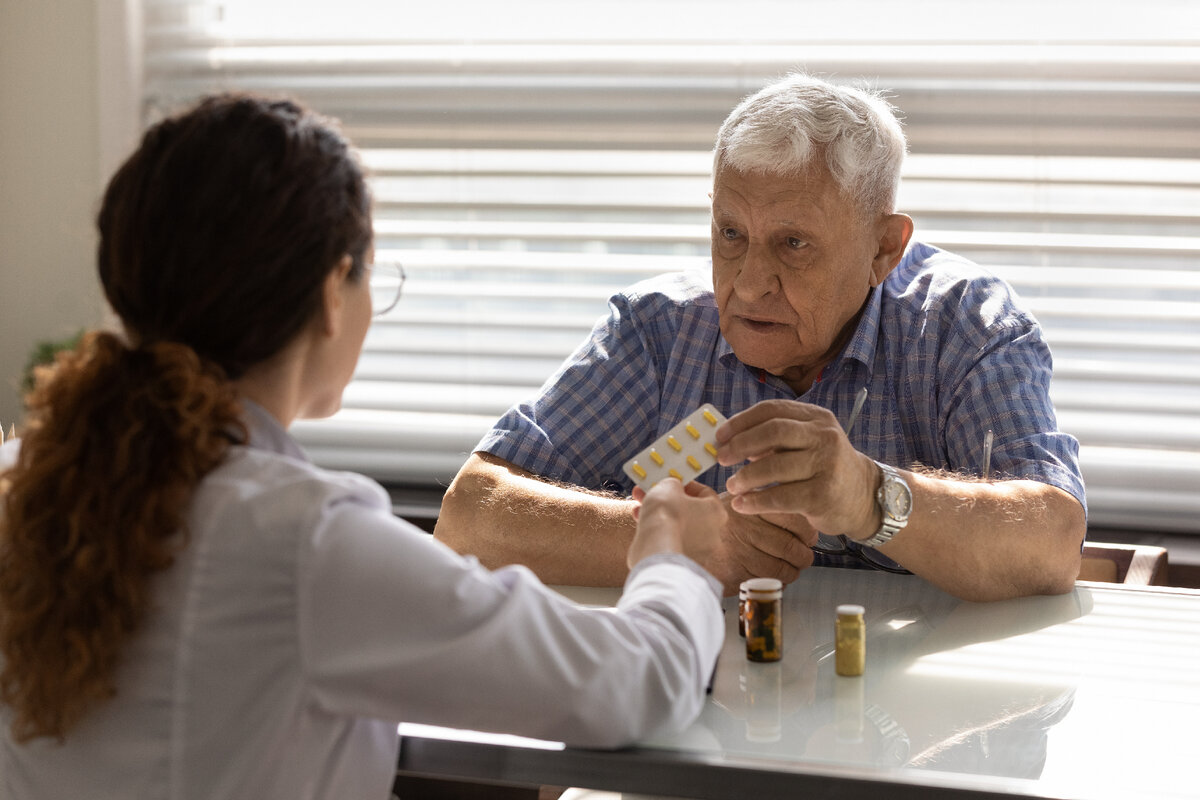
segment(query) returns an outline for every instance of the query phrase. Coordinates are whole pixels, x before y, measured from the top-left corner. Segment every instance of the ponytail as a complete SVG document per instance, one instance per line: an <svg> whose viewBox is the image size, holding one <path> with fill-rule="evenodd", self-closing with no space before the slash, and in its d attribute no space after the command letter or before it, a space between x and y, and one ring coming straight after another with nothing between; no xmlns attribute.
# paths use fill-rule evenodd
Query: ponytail
<svg viewBox="0 0 1200 800"><path fill-rule="evenodd" d="M18 742L46 735L61 740L88 711L114 695L121 651L150 609L152 575L169 567L187 539L184 523L188 505L197 483L221 462L231 444L247 440L235 392L221 368L203 360L187 345L160 342L132 349L111 333L88 333L75 351L60 354L53 366L40 369L34 390L27 396L28 414L16 465L4 477L7 485L0 509L0 700L14 711L12 730Z"/></svg>

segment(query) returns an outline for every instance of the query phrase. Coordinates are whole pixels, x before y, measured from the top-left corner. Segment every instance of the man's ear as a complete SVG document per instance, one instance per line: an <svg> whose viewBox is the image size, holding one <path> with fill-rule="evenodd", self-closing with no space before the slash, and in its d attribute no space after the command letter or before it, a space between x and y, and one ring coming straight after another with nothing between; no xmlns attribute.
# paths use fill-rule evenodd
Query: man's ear
<svg viewBox="0 0 1200 800"><path fill-rule="evenodd" d="M353 266L353 261L350 255L345 255L327 275L323 283L322 292L322 312L321 316L322 330L324 334L331 337L336 335L340 329L345 303L343 288Z"/></svg>
<svg viewBox="0 0 1200 800"><path fill-rule="evenodd" d="M878 227L877 252L872 263L872 287L879 285L900 262L914 230L914 223L908 215L894 213L883 216Z"/></svg>

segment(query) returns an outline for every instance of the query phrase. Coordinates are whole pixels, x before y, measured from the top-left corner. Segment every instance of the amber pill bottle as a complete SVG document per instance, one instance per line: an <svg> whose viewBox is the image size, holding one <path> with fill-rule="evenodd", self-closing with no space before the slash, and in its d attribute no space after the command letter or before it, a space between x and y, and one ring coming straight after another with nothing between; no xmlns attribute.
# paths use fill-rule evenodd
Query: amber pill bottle
<svg viewBox="0 0 1200 800"><path fill-rule="evenodd" d="M746 593L744 621L747 659L761 663L779 661L782 656L782 582L772 578L756 578L745 582Z"/></svg>

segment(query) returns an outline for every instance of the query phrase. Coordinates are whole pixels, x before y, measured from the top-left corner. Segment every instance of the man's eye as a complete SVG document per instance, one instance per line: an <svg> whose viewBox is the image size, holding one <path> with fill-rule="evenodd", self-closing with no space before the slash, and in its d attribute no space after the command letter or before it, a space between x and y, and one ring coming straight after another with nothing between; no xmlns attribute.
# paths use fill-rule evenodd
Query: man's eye
<svg viewBox="0 0 1200 800"><path fill-rule="evenodd" d="M798 249L804 246L806 243L802 240L796 237L788 237L786 241L788 247L794 249Z"/></svg>
<svg viewBox="0 0 1200 800"><path fill-rule="evenodd" d="M728 240L732 240L738 238L738 233L735 229L729 228L723 228L720 232L723 237Z"/></svg>

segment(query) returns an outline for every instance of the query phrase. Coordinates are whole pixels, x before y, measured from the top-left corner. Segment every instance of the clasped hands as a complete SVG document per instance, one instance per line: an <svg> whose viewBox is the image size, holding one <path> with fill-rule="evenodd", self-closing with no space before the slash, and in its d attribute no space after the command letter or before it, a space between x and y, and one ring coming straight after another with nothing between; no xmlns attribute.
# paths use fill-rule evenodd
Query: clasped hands
<svg viewBox="0 0 1200 800"><path fill-rule="evenodd" d="M667 528L680 538L671 547L691 555L721 582L726 595L735 595L742 580L752 577L774 577L789 583L813 562L819 532L859 539L868 538L880 525L874 494L879 472L871 459L853 448L835 416L824 408L795 401L765 400L732 417L716 431L719 463L726 466L748 462L727 481L725 492L719 494L694 482L684 489L674 481L663 481L649 496L637 489L633 498L646 505L635 509L644 524L647 514L671 521ZM642 524L629 555L630 566L644 555L651 537L645 535L649 525Z"/></svg>

